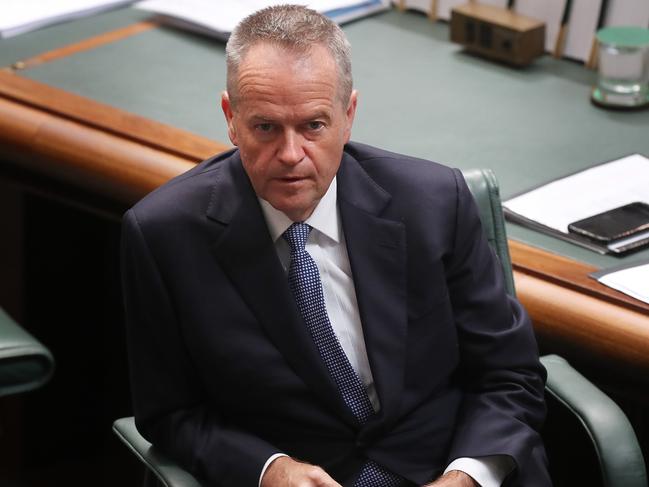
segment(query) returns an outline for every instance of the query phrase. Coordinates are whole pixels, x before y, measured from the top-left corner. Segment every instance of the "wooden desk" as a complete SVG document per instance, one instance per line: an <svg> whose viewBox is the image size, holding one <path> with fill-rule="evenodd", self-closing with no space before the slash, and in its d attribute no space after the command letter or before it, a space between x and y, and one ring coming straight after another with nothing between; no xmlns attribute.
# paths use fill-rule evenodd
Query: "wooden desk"
<svg viewBox="0 0 649 487"><path fill-rule="evenodd" d="M648 113L610 114L588 105L588 85L594 74L570 62L545 59L527 71L518 71L470 57L448 43L446 27L416 15L390 12L345 27L355 50L355 80L361 91L361 106L355 128L354 139L463 167L494 167L506 196L562 173L634 152L649 153L647 137ZM123 27L98 36L25 58L18 69L8 68L0 72L0 152L3 166L95 193L126 207L154 188L203 159L229 146L206 137L212 129L211 124L180 128L193 122L204 105L212 104L214 124L222 124L218 110L218 84L177 104L195 115L179 123L162 123L149 116L150 107L139 102L147 92L135 90L127 101L101 103L93 93L97 77L85 82L79 66L106 61L100 73L129 85L138 75L153 80L152 91L170 81L151 69L189 59L200 47L203 58L195 67L223 71L223 44L166 29L139 18ZM509 225L510 243L519 297L531 314L540 340L560 344L578 353L586 352L626 367L649 369L649 306L603 286L586 276L593 270L616 262L614 258L597 256L563 242ZM137 47L148 43L160 49L146 51L151 66L145 66ZM199 84L199 76L185 79L182 86ZM175 46L177 57L171 56L164 43ZM54 67L67 62L65 77ZM226 140L224 127L214 138ZM179 87L172 81L169 90L174 95ZM125 18L140 15L124 9ZM117 59L126 66L109 66ZM182 78L184 70L171 73ZM59 29L75 29L73 23ZM649 256L647 250L634 259Z"/></svg>

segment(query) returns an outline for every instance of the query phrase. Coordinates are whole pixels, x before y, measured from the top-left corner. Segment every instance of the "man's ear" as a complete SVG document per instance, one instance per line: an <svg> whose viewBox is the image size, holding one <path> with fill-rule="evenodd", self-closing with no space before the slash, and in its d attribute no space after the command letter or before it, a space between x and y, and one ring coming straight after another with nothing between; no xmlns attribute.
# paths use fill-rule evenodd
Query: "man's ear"
<svg viewBox="0 0 649 487"><path fill-rule="evenodd" d="M237 146L237 139L235 126L234 121L234 114L228 92L224 90L221 94L221 107L225 117L228 129L228 136L233 145Z"/></svg>
<svg viewBox="0 0 649 487"><path fill-rule="evenodd" d="M358 94L356 90L352 90L349 101L348 105L345 112L346 122L344 138L345 138L345 143L349 142L351 135L351 131L356 111Z"/></svg>

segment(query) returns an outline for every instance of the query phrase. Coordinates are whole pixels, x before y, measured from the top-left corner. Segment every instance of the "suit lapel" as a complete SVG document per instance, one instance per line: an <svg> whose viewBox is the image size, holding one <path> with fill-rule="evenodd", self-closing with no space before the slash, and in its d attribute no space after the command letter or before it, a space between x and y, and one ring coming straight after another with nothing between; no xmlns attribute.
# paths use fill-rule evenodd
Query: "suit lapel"
<svg viewBox="0 0 649 487"><path fill-rule="evenodd" d="M381 405L380 420L367 426L387 426L391 420L397 417L399 403L404 385L404 376L407 330L406 257L405 226L400 222L379 217L392 197L373 181L354 159L345 154L338 175L338 200L355 287L369 361Z"/></svg>
<svg viewBox="0 0 649 487"><path fill-rule="evenodd" d="M355 424L355 419L343 402L330 376L300 315L287 283L287 278L279 261L258 201L241 165L238 152L222 164L208 209L208 217L226 227L212 247L212 253L231 280L244 300L292 368L319 397L321 401L333 408L351 424Z"/></svg>

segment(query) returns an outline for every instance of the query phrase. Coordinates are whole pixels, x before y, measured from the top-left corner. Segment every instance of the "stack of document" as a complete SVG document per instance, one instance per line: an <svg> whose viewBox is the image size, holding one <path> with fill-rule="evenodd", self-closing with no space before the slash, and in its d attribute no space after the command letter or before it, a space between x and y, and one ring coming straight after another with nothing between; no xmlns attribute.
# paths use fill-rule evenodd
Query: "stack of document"
<svg viewBox="0 0 649 487"><path fill-rule="evenodd" d="M635 154L595 166L577 173L551 182L503 202L506 218L511 221L555 236L603 254L622 254L633 249L634 242L626 242L620 247L620 242L602 243L582 237L569 231L569 226L574 223L631 203L649 203L649 158L639 154ZM637 238L644 238L640 234Z"/></svg>
<svg viewBox="0 0 649 487"><path fill-rule="evenodd" d="M134 2L131 0L8 0L0 3L0 38L6 38L34 30L53 24L97 13L104 10Z"/></svg>
<svg viewBox="0 0 649 487"><path fill-rule="evenodd" d="M226 39L234 28L242 19L256 11L275 4L295 3L305 5L326 15L337 23L342 23L369 15L379 11L388 9L390 5L390 0L318 0L289 2L283 1L261 0L146 0L137 4L137 8L157 13L165 22L178 27L192 30L222 39Z"/></svg>

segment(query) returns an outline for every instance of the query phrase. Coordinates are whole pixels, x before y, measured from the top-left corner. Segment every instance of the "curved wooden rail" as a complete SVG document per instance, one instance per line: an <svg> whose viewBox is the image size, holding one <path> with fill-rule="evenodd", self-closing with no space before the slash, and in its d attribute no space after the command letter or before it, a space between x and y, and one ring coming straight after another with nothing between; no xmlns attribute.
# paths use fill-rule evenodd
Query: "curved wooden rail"
<svg viewBox="0 0 649 487"><path fill-rule="evenodd" d="M173 176L181 173L194 166L195 162L120 137L73 121L59 118L54 115L8 101L0 98L0 146L8 160L37 173L49 176L59 181L72 184L121 202L132 203Z"/></svg>

